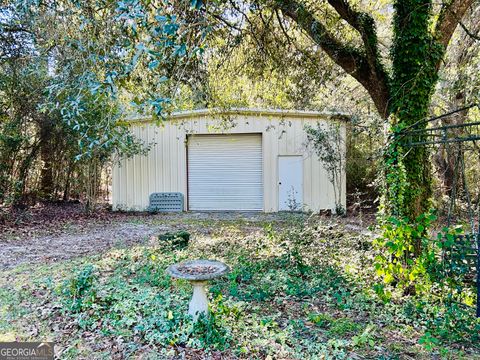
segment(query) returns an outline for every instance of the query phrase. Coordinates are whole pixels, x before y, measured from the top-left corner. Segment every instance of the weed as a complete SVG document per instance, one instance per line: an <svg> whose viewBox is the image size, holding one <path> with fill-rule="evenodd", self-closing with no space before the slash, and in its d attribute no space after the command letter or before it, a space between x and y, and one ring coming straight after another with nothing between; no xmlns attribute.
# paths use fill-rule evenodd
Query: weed
<svg viewBox="0 0 480 360"><path fill-rule="evenodd" d="M334 320L334 319L331 315L324 313L321 313L317 314L310 314L309 316L309 320L318 326L322 328L328 328L330 325Z"/></svg>
<svg viewBox="0 0 480 360"><path fill-rule="evenodd" d="M96 296L96 291L94 287L94 282L99 277L95 267L89 264L79 271L71 278L65 282L62 289L62 293L65 298L65 304L70 311L77 312L83 309L90 307L95 300Z"/></svg>
<svg viewBox="0 0 480 360"><path fill-rule="evenodd" d="M370 324L363 330L361 334L357 335L352 338L352 342L354 346L359 347L374 347L375 343L375 334L376 328L374 325Z"/></svg>
<svg viewBox="0 0 480 360"><path fill-rule="evenodd" d="M181 250L160 246L137 247L113 250L100 256L33 269L27 276L25 268L16 271L10 279L20 279L21 287L8 284L0 286L0 331L23 340L31 339L31 323L40 324L39 336L47 337L52 328L58 329L58 342L65 350L65 358L91 358L93 354L101 358L150 358L169 359L182 357L211 358L222 350L222 356L246 358L349 359L353 353L360 358L400 358L407 352L417 355L418 345L405 345L423 329L431 335L422 337L422 352L439 353L454 359L458 353L450 342L465 348L466 358L473 353L480 326L467 307L443 303L424 294L386 303L381 302L371 289L375 279L374 261L375 249L367 246L358 251L359 237L341 229L302 217L282 215L282 222L266 224L209 221L189 222L189 226L208 226L214 246L193 242ZM195 324L187 313L192 287L187 281L172 280L164 271L171 263L199 257L216 258L227 263L233 269L229 275L212 281L210 289L210 314ZM392 344L389 334L396 333L397 342ZM388 324L374 328L373 323ZM392 300L399 294L392 293ZM362 241L372 241L362 237Z"/></svg>
<svg viewBox="0 0 480 360"><path fill-rule="evenodd" d="M182 230L173 233L169 232L159 235L158 238L161 246L165 248L178 249L183 249L187 247L190 239L190 233L186 231Z"/></svg>
<svg viewBox="0 0 480 360"><path fill-rule="evenodd" d="M356 323L352 320L348 318L340 318L331 322L329 329L329 333L335 336L343 336L349 334L354 333L359 330L360 326L360 325Z"/></svg>
<svg viewBox="0 0 480 360"><path fill-rule="evenodd" d="M431 333L430 332L426 332L419 340L419 344L423 345L426 350L429 351L433 350L439 343L439 341L437 338L433 337Z"/></svg>

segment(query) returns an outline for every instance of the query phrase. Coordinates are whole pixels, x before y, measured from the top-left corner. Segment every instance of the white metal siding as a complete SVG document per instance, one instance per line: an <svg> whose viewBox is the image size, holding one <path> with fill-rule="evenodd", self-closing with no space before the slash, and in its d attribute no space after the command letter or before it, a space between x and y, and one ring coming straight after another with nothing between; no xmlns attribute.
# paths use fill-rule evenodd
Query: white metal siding
<svg viewBox="0 0 480 360"><path fill-rule="evenodd" d="M146 156L139 154L128 160L124 160L114 166L112 189L112 205L114 210L147 210L149 195L153 192L180 192L187 196L187 155L186 138L196 134L200 135L243 134L262 134L263 166L263 211L274 212L279 210L278 187L278 156L302 155L303 159L303 203L306 210L335 209L334 192L326 171L316 155L305 147L307 139L304 127L308 124L315 127L317 123L327 127L332 121L325 115L280 114L278 115L252 111L252 113L231 115L226 118L220 115L193 114L184 117L178 116L159 124L148 120L132 123L132 132L139 139L152 147ZM342 202L345 207L345 182L342 182ZM342 123L342 135L345 139L345 127Z"/></svg>
<svg viewBox="0 0 480 360"><path fill-rule="evenodd" d="M189 136L188 143L188 202L190 210L263 210L262 149L261 134L238 134L236 135L197 135Z"/></svg>

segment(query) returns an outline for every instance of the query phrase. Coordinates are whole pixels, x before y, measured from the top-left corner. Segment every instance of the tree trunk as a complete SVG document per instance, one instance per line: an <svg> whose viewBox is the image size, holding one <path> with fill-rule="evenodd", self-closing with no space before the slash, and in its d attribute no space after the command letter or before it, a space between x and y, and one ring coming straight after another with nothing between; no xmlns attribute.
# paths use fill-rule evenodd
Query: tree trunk
<svg viewBox="0 0 480 360"><path fill-rule="evenodd" d="M63 194L63 201L68 201L70 197L70 193L71 179L75 165L74 161L70 159L67 171L65 177L65 182Z"/></svg>
<svg viewBox="0 0 480 360"><path fill-rule="evenodd" d="M54 150L52 144L54 138L52 122L48 119L46 119L40 124L40 133L41 145L40 154L43 165L41 169L40 179L40 193L42 198L50 200L54 197L54 165L53 167L54 160L53 158L54 154Z"/></svg>
<svg viewBox="0 0 480 360"><path fill-rule="evenodd" d="M414 126L418 129L425 128L426 124L416 125L427 117L431 98L438 78L438 71L449 42L459 22L474 0L451 0L442 4L438 13L433 14L433 0L394 0L393 43L390 53L392 64L391 77L385 69L379 50L374 20L369 13L359 11L347 1L339 0L328 0L329 4L346 23L357 32L364 44L360 49L342 41L322 20L322 16L315 12L314 7L300 1L292 0L272 1L274 7L279 9L292 20L336 63L359 82L369 93L381 116L390 121L390 142L385 152L385 174L384 209L388 215L407 217L413 224L418 215L429 211L432 188L432 177L430 153L427 148L409 148L399 135L402 130Z"/></svg>
<svg viewBox="0 0 480 360"><path fill-rule="evenodd" d="M421 214L429 210L432 191L432 177L430 155L428 148L424 147L409 147L407 138L398 137L399 132L406 128L424 129L427 124L420 122L427 118L431 98L438 76L438 64L446 49L434 39L429 29L432 14L430 1L404 0L395 2L394 31L394 44L392 49L393 67L394 74L391 84L391 95L390 120L391 142L386 152L385 160L386 192L386 209L389 214L406 217L413 222Z"/></svg>
<svg viewBox="0 0 480 360"><path fill-rule="evenodd" d="M94 157L88 162L87 168L87 177L85 180L86 189L85 193L86 195L85 208L85 212L89 213L94 211L97 204L97 200L99 183L99 172L98 159Z"/></svg>
<svg viewBox="0 0 480 360"><path fill-rule="evenodd" d="M455 152L449 146L444 144L440 144L436 152L434 157L435 165L437 169L439 179L441 183L440 186L442 195L446 195L451 196L451 192L453 188L453 183L455 168Z"/></svg>
<svg viewBox="0 0 480 360"><path fill-rule="evenodd" d="M454 84L452 90L447 92L450 111L454 111L466 107L468 94L464 86L468 82L470 75L466 69L468 69L468 64L476 54L469 50L474 44L476 40L471 34L477 37L480 32L480 22L473 20L465 25L469 28L470 34L464 33L460 38L454 52L451 57L451 63L456 69L455 73ZM437 168L442 187L442 191L444 195L452 196L456 159L463 155L458 153L461 151L461 146L449 145L440 145L435 156L435 164ZM441 125L459 125L466 122L468 114L468 110L464 110L456 113L448 117L441 120ZM471 11L468 18L477 19L480 14L480 8ZM459 136L463 135L462 129L451 129L455 136ZM461 179L457 179L457 182L455 191L459 192L462 183Z"/></svg>
<svg viewBox="0 0 480 360"><path fill-rule="evenodd" d="M32 148L30 152L23 160L20 165L16 175L16 184L13 193L14 194L12 203L12 207L19 209L28 207L28 201L26 194L27 183L29 172L30 167L31 169L32 164L37 157L38 153L40 149L40 143L32 144Z"/></svg>

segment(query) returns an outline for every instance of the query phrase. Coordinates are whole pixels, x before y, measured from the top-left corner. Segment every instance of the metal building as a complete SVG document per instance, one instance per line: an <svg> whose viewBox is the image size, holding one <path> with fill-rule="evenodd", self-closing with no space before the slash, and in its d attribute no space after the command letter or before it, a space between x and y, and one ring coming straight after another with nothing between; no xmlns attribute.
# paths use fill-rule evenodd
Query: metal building
<svg viewBox="0 0 480 360"><path fill-rule="evenodd" d="M114 210L146 210L149 206L149 198L152 193L182 193L184 200L184 210L199 211L224 210L239 210L273 212L285 210L317 211L335 208L334 189L327 172L308 144L304 128L306 124L328 126L335 122L340 124L341 137L345 138L345 124L336 120L332 114L306 111L245 109L234 109L225 111L202 110L174 113L162 125L145 117L132 120L132 133L151 147L147 155L138 155L120 162L113 168L112 199ZM345 176L341 176L341 203L345 208Z"/></svg>

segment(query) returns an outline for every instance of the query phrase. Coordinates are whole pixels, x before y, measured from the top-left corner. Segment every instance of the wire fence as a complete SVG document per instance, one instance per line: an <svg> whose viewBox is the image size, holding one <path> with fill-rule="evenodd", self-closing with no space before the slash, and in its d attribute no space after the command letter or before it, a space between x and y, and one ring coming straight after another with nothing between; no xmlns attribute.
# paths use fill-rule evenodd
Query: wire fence
<svg viewBox="0 0 480 360"><path fill-rule="evenodd" d="M446 223L446 227L469 224L463 227L469 230L442 239L442 272L446 279L461 283L466 287L475 287L477 296L476 309L477 317L480 317L480 183L468 184L466 173L465 158L469 152L473 154L472 156L480 160L480 147L477 143L480 139L480 121L473 121L452 123L442 124L444 119L453 120L460 113L466 114L472 108L478 108L480 104L473 104L445 114L424 120L419 121L395 134L395 140L405 148L414 148L423 147L438 151L440 149L445 152L454 163L451 167L452 173L451 186L448 193L450 198ZM458 209L460 201L466 210L466 216L458 216ZM477 187L477 199L472 199L472 185ZM459 118L465 120L466 116Z"/></svg>

